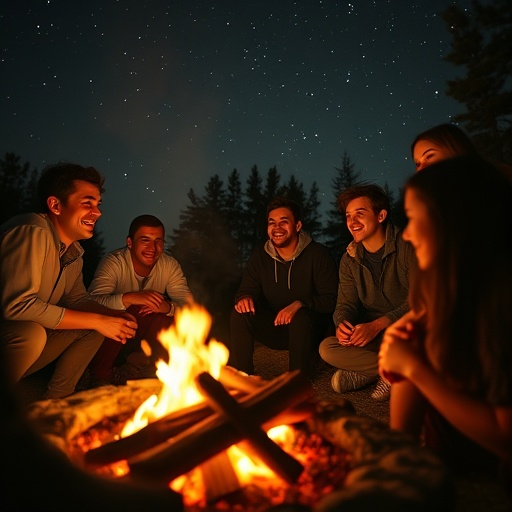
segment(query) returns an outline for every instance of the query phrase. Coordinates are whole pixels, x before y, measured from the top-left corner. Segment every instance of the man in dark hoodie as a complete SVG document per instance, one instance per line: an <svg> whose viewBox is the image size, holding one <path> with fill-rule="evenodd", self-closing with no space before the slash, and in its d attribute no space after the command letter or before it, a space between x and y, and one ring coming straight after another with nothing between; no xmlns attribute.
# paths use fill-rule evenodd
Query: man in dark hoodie
<svg viewBox="0 0 512 512"><path fill-rule="evenodd" d="M300 207L288 198L277 197L267 206L268 232L269 240L262 246L256 249L248 262L239 288L235 296L235 305L231 315L231 330L230 363L238 369L249 374L254 374L253 358L254 342L257 341L271 348L289 350L289 370L299 370L309 373L312 354L327 331L336 303L338 281L336 264L327 247L314 241L302 228Z"/></svg>

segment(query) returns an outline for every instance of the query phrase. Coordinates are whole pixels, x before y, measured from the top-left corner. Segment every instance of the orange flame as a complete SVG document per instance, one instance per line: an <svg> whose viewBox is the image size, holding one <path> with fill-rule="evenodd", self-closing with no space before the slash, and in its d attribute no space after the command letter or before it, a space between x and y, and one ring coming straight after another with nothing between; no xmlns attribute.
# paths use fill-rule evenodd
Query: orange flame
<svg viewBox="0 0 512 512"><path fill-rule="evenodd" d="M225 345L213 339L206 343L206 339L211 326L211 317L206 309L193 303L177 311L174 324L170 328L159 333L159 340L169 353L169 364L159 359L156 374L162 384L162 388L159 394L150 396L137 410L132 418L124 426L120 437L125 437L143 428L153 421L173 412L205 400L195 385L195 378L202 372L209 372L213 377L218 379L222 369L227 363L229 352ZM226 450L240 484L246 484L257 479L270 482L275 481L276 474L263 463L248 456L235 445ZM205 490L202 485L200 472L197 468L187 474L177 478L168 485L177 492L184 492L184 499L189 504L195 504L203 499ZM268 433L269 437L282 444L292 444L295 431L286 425L271 429ZM122 475L128 471L124 465L119 471Z"/></svg>
<svg viewBox="0 0 512 512"><path fill-rule="evenodd" d="M132 419L127 422L120 436L125 437L143 428L149 423L170 413L204 400L194 383L195 377L205 371L218 378L221 370L227 362L229 353L225 345L213 339L206 345L206 339L211 326L211 317L205 309L196 304L187 306L177 311L174 324L170 328L159 333L159 340L169 353L169 363L159 360L157 364L157 376L163 385L159 395L151 395L137 410Z"/></svg>

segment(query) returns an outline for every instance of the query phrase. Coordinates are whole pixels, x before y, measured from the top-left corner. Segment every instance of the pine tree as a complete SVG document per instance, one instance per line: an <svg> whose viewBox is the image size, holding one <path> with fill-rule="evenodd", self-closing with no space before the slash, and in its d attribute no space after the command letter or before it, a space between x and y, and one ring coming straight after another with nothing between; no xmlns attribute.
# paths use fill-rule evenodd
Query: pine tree
<svg viewBox="0 0 512 512"><path fill-rule="evenodd" d="M334 198L331 202L332 207L327 213L327 222L323 232L325 239L325 243L330 249L336 261L339 262L344 251L352 238L346 224L345 217L345 213L339 210L337 202L339 196L346 188L363 182L360 180L361 172L354 170L354 166L346 150L343 155L341 167L335 167L337 174L332 180L332 190Z"/></svg>
<svg viewBox="0 0 512 512"><path fill-rule="evenodd" d="M232 300L240 279L241 272L238 257L238 247L232 234L229 219L230 210L227 205L227 194L222 181L217 174L207 182L204 195L200 197L191 189L188 194L190 203L180 217L179 228L174 230L174 234L171 238L171 253L180 262L195 300L205 306L213 317L214 325L211 330L213 334L222 338L226 336L227 317L232 305ZM236 174L232 175L233 194L236 189Z"/></svg>
<svg viewBox="0 0 512 512"><path fill-rule="evenodd" d="M240 175L235 168L228 177L228 184L226 198L225 202L226 206L226 220L228 224L230 234L236 245L237 245L239 254L237 258L239 266L242 266L243 257L241 252L242 250L242 241L241 239L244 226L243 213L243 196Z"/></svg>
<svg viewBox="0 0 512 512"><path fill-rule="evenodd" d="M386 182L383 188L389 198L391 208L389 214L391 222L396 226L402 229L407 224L407 220L405 215L404 208L403 199L401 190L399 190L398 196L395 200L395 195L393 191L389 187L389 186Z"/></svg>
<svg viewBox="0 0 512 512"><path fill-rule="evenodd" d="M452 35L451 50L445 59L458 67L465 68L465 76L448 81L446 94L466 106L466 112L455 116L454 121L460 122L471 137L482 154L495 161L512 162L512 2L508 0L496 0L484 3L478 0L473 0L471 9L464 9L454 4L442 12L442 16L448 29Z"/></svg>
<svg viewBox="0 0 512 512"><path fill-rule="evenodd" d="M265 185L263 193L262 202L266 210L266 207L271 200L278 196L283 194L283 187L280 183L281 181L281 177L277 170L275 166L268 170L265 182Z"/></svg>
<svg viewBox="0 0 512 512"><path fill-rule="evenodd" d="M262 178L256 165L251 168L251 172L247 180L245 192L244 211L244 218L245 228L242 236L243 254L246 257L250 255L256 246L262 243L266 240L266 227L267 223L266 216L266 211L267 199L262 190ZM264 192L270 193L270 189ZM269 186L267 182L267 190Z"/></svg>
<svg viewBox="0 0 512 512"><path fill-rule="evenodd" d="M319 213L320 201L318 197L319 189L316 182L313 182L308 197L303 206L304 218L303 222L304 226L304 230L310 234L314 240L320 241L319 239L322 235L322 231L321 214Z"/></svg>

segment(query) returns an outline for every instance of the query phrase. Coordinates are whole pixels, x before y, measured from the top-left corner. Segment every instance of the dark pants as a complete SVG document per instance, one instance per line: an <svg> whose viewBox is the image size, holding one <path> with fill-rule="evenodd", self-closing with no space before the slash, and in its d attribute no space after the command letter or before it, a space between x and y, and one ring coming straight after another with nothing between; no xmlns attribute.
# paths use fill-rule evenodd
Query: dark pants
<svg viewBox="0 0 512 512"><path fill-rule="evenodd" d="M155 313L147 315L139 315L139 306L130 306L126 311L131 314L136 318L138 325L136 335L124 344L111 339L105 338L102 344L89 365L90 374L93 381L110 379L112 370L118 358L125 357L131 353L139 349L141 340L146 340L151 348L151 353L150 360L155 363L159 358L168 361L168 355L167 351L160 343L157 336L160 331L168 328L173 322L174 318L161 313Z"/></svg>
<svg viewBox="0 0 512 512"><path fill-rule="evenodd" d="M275 313L260 308L256 314L244 313L239 313L233 310L231 314L231 324L230 363L239 370L250 374L254 373L253 355L255 341L273 349L289 350L289 370L300 370L307 373L311 372L311 364L313 357L317 352L318 343L325 336L330 320L330 315L324 315L316 313L306 308L299 309L289 325L274 326Z"/></svg>

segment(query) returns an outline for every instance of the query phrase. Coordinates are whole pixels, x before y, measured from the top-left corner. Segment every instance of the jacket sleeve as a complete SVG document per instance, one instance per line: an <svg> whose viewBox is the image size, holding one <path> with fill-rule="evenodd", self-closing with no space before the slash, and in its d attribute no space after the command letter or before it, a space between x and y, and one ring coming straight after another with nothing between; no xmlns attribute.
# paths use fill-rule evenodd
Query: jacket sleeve
<svg viewBox="0 0 512 512"><path fill-rule="evenodd" d="M235 295L234 303L236 304L240 299L247 297L251 297L254 301L258 301L262 296L262 287L260 273L261 264L260 259L260 255L257 249L251 256L243 273L241 283Z"/></svg>
<svg viewBox="0 0 512 512"><path fill-rule="evenodd" d="M340 263L339 278L337 301L335 311L333 317L334 323L336 327L345 319L354 325L357 321L357 316L361 305L358 291L356 281L353 274L350 256L345 253L342 258Z"/></svg>
<svg viewBox="0 0 512 512"><path fill-rule="evenodd" d="M109 253L100 261L88 290L92 299L101 304L112 309L119 310L126 310L122 300L124 291L120 293L117 290L119 289L118 284L123 272L122 266L117 258L112 257Z"/></svg>
<svg viewBox="0 0 512 512"><path fill-rule="evenodd" d="M313 276L314 282L314 293L311 298L310 303L305 305L314 311L321 313L327 313L332 314L335 308L338 283L338 278L336 264L329 250L325 247L319 246L321 249L315 259Z"/></svg>
<svg viewBox="0 0 512 512"><path fill-rule="evenodd" d="M57 281L59 264L54 241L50 232L37 226L28 224L14 228L3 235L0 248L0 268L1 306L3 319L9 320L37 322L49 329L55 329L59 324L65 311L63 307L51 304L48 301L52 293L51 289L45 290L41 289L43 272L53 265L56 270L55 275ZM56 262L45 261L55 255Z"/></svg>

